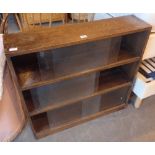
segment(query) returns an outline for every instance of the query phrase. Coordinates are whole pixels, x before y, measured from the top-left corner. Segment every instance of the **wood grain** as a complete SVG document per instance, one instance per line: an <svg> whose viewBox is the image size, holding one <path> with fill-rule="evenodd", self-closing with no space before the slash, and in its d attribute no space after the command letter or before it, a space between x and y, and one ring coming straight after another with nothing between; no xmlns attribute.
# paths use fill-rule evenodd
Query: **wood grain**
<svg viewBox="0 0 155 155"><path fill-rule="evenodd" d="M26 116L29 118L33 131L37 138L42 137L95 118L110 112L118 110L126 107L140 62L142 58L147 41L151 30L151 26L138 18L133 16L126 16L98 21L78 24L68 24L61 26L51 28L43 29L39 31L33 31L15 34L4 35L4 44L7 61L13 80L20 95L22 103ZM9 48L18 48L14 51L9 51ZM86 38L81 39L80 35L86 35ZM100 101L95 99L101 97Z"/></svg>
<svg viewBox="0 0 155 155"><path fill-rule="evenodd" d="M119 67L116 69L112 69L105 71L99 73L99 77L97 76L98 74L92 74L91 76L76 78L72 80L62 82L54 85L50 85L43 87L42 87L37 90L36 89L29 91L24 92L25 100L31 116L44 112L62 107L70 104L74 104L75 102L94 97L95 96L120 88L126 86L131 85L131 82L126 73ZM97 83L95 83L95 78L99 78Z"/></svg>
<svg viewBox="0 0 155 155"><path fill-rule="evenodd" d="M119 17L110 19L106 19L98 21L84 23L74 24L68 24L61 26L56 27L42 31L36 32L29 32L14 34L8 34L4 35L4 43L5 51L6 55L11 56L26 54L34 52L38 52L44 50L53 49L77 44L84 43L96 40L104 39L112 37L120 36L132 33L144 31L152 28L151 27L151 26L143 21L139 19L134 16L127 16L125 17ZM10 52L9 49L17 46L18 50L14 51ZM82 35L86 35L89 36L85 39L81 39L80 36Z"/></svg>

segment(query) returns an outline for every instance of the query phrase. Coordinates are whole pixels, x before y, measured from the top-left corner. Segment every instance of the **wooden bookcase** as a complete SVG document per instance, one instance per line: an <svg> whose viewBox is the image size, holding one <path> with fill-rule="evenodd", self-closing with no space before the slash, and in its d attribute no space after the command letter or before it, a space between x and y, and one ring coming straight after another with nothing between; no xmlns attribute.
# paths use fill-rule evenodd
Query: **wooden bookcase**
<svg viewBox="0 0 155 155"><path fill-rule="evenodd" d="M86 23L74 24L68 24L37 32L29 32L14 34L10 34L4 35L4 44L7 61L13 80L20 95L22 104L26 114L31 122L32 128L36 137L39 138L70 127L106 114L126 107L136 73L138 69L149 34L151 30L151 26L134 16L124 16L126 17L121 17Z"/></svg>

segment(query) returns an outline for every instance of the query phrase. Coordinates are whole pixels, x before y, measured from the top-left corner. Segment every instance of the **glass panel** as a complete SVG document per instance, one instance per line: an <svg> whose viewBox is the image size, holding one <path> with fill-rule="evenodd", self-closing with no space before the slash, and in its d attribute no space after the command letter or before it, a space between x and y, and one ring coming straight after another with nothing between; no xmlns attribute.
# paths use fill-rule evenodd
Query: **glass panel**
<svg viewBox="0 0 155 155"><path fill-rule="evenodd" d="M95 78L96 78L95 74L93 74L91 75L82 77L54 84L46 86L45 86L28 91L29 96L25 96L26 101L29 102L29 100L31 100L30 103L31 104L27 103L29 111L32 111L36 109L40 109L46 107L44 106L53 105L63 104L66 102L70 102L74 101L79 98L90 95L91 94L95 91Z"/></svg>
<svg viewBox="0 0 155 155"><path fill-rule="evenodd" d="M28 110L31 112L37 112L38 114L38 110L42 112L48 108L52 109L53 108L57 108L60 106L73 103L99 94L104 93L104 91L109 91L112 89L117 89L117 88L125 85L126 84L130 85L129 84L131 81L128 74L127 75L124 69L122 66L111 69L110 69L96 73L94 73L76 78L59 82L54 84L49 85L36 88L29 90L23 92ZM134 65L126 65L129 73L130 69L131 70Z"/></svg>
<svg viewBox="0 0 155 155"><path fill-rule="evenodd" d="M124 104L125 104L126 100L127 92L128 94L129 87L125 87L102 95L96 96L92 98L79 102L75 104L66 106L56 110L50 111L46 113L40 114L32 117L32 120L35 130L38 132L44 129L59 127L59 126L64 125L67 123L71 123L90 116L101 113L102 112L105 110ZM41 120L46 120L44 124L45 125L39 125Z"/></svg>
<svg viewBox="0 0 155 155"><path fill-rule="evenodd" d="M67 47L58 49L52 50L52 52L42 53L38 54L38 58L39 66L41 73L41 79L48 78L49 77L45 77L45 73L47 73L47 71L52 71L52 75L57 78L57 77L81 71L92 68L93 67L97 67L101 65L104 65L110 62L116 61L117 58L119 53L121 38L119 37L120 38L116 38L98 41L93 42L84 44Z"/></svg>
<svg viewBox="0 0 155 155"><path fill-rule="evenodd" d="M89 70L96 69L112 63L116 63L120 61L124 61L135 57L134 53L130 52L125 49L124 50L120 49L121 41L121 37L116 37L109 39L96 41L88 43L77 45L61 48L42 52L38 53L29 54L12 58L15 66L19 81L19 82L23 89L29 88L33 85L37 84L38 82L42 82L50 80L58 80L56 79L67 77L72 75L72 74L88 72Z"/></svg>

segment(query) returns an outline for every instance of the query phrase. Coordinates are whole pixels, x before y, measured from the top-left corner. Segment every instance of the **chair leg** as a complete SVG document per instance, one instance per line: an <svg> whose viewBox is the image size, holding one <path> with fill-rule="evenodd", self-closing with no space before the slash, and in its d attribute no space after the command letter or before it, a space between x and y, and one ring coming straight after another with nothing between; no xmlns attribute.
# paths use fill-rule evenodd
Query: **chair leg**
<svg viewBox="0 0 155 155"><path fill-rule="evenodd" d="M12 14L14 15L18 26L21 32L22 31L23 31L21 22L19 18L19 15L16 13Z"/></svg>

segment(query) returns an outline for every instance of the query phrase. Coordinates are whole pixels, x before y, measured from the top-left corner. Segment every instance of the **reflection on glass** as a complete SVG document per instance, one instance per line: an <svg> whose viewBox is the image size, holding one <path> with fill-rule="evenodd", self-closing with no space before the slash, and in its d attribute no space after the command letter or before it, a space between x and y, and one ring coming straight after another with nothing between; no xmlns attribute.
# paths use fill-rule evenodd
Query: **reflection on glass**
<svg viewBox="0 0 155 155"><path fill-rule="evenodd" d="M132 69L133 65L128 64L130 65L126 65L127 69L126 71L122 66L95 73L90 74L78 77L79 78L73 78L69 80L66 80L56 83L28 90L24 92L24 95L28 109L30 112L34 112L36 110L42 110L42 108L52 107L53 108L66 104L71 104L77 101L91 97L99 94L111 89L114 89L125 84L127 84L133 80L129 78L127 73L125 72L129 72Z"/></svg>
<svg viewBox="0 0 155 155"><path fill-rule="evenodd" d="M31 117L35 127L36 126L38 127L36 128L35 128L38 132L42 130L42 128L53 128L73 122L87 117L93 115L97 113L99 114L101 112L114 107L125 104L126 100L127 92L128 94L129 87L125 87L102 95L96 96L92 98L76 103L75 104L66 106L59 109L53 110L46 113ZM46 120L46 124L43 126L39 126L38 123L39 123L41 119L42 119Z"/></svg>
<svg viewBox="0 0 155 155"><path fill-rule="evenodd" d="M35 84L37 83L46 81L51 80L57 80L60 78L68 77L73 75L74 74L78 74L82 73L87 72L90 70L96 69L112 63L114 63L124 60L122 61L127 60L134 57L133 53L126 50L120 49L121 43L121 37L110 38L112 39L101 40L84 44L76 45L47 51L21 56L15 58L14 63L18 77L20 85L24 88L30 87Z"/></svg>

